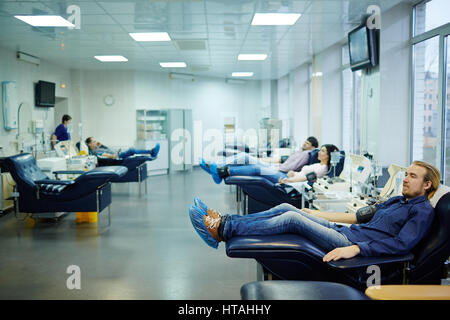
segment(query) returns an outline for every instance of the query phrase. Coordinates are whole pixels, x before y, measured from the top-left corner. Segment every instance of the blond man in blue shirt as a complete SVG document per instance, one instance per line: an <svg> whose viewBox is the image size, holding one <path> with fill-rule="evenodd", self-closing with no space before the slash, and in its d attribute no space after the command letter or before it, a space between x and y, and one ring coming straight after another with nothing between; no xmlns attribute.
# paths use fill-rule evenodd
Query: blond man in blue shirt
<svg viewBox="0 0 450 320"><path fill-rule="evenodd" d="M406 254L426 235L432 222L434 211L429 201L440 184L440 173L433 165L420 161L414 161L407 170L403 183L403 195L392 198L371 208L364 208L355 214L326 212L306 209L300 209L288 204L282 204L269 210L244 216L234 215L222 215L218 212L209 208L198 199L194 199L196 205L190 207L190 217L194 227L203 240L209 245L217 248L219 241L226 241L235 236L274 235L272 234L295 233L305 237L324 249L327 253L323 258L324 262L351 258L358 255L367 256L394 255ZM338 223L350 224L350 226L343 225Z"/></svg>

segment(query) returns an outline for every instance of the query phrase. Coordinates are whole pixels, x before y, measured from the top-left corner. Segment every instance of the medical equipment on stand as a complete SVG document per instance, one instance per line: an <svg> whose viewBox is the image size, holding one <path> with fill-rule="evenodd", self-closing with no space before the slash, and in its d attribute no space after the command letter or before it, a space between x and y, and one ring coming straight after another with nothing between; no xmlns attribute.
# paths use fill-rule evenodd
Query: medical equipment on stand
<svg viewBox="0 0 450 320"><path fill-rule="evenodd" d="M372 196L372 194L360 194L359 196L355 197L347 204L346 208L349 213L354 213L360 208L370 205L383 202L394 196L402 195L403 181L407 169L403 167L393 164L391 164L388 170L390 177L386 183L380 194L376 196ZM379 171L376 173L379 174Z"/></svg>
<svg viewBox="0 0 450 320"><path fill-rule="evenodd" d="M19 105L17 102L17 89L15 81L2 81L2 89L3 95L2 93L3 117L5 131L6 130L18 129L18 111Z"/></svg>
<svg viewBox="0 0 450 320"><path fill-rule="evenodd" d="M64 175L58 175L58 177L52 173L58 171L63 171L67 170L67 163L65 158L59 157L49 157L47 158L43 158L36 160L37 165L49 178L54 179L66 180L68 176Z"/></svg>
<svg viewBox="0 0 450 320"><path fill-rule="evenodd" d="M336 152L331 152L331 156L330 163L333 169L332 169L334 173L333 178L331 178L332 183L337 182L342 182L346 181L336 176L336 167L340 160L340 157L341 155L339 151L334 151Z"/></svg>
<svg viewBox="0 0 450 320"><path fill-rule="evenodd" d="M78 151L71 141L60 141L55 146L55 150L57 155L65 159L67 163L67 170L71 170L86 171L91 170L95 168L97 164L97 157L88 155L84 156L78 155Z"/></svg>
<svg viewBox="0 0 450 320"><path fill-rule="evenodd" d="M371 165L370 160L364 157L359 155L350 154L345 157L344 168L339 177L340 180L336 181L332 179L324 177L319 179L314 183L313 187L315 192L319 194L321 193L340 192L354 192L354 185L357 184L365 183L369 177L371 173Z"/></svg>
<svg viewBox="0 0 450 320"><path fill-rule="evenodd" d="M34 119L36 120L31 120L31 124L30 125L31 129L31 133L33 136L34 140L34 144L32 148L33 154L36 159L37 157L38 151L43 151L41 152L45 153L45 142L44 125L44 121L40 119ZM39 146L41 146L41 150L39 150Z"/></svg>
<svg viewBox="0 0 450 320"><path fill-rule="evenodd" d="M282 128L283 122L279 119L264 118L259 121L260 126L260 130L258 136L259 145L258 146L258 154L261 155L265 153L266 156L270 156L273 148L278 148L280 142L282 134Z"/></svg>
<svg viewBox="0 0 450 320"><path fill-rule="evenodd" d="M350 154L345 157L344 167L339 177L339 180L327 178L321 178L316 181L313 186L314 193L309 192L306 197L310 204L320 210L329 211L327 210L338 211L345 211L346 204L354 198L355 192L357 192L361 189L361 185L367 182L370 176L372 169L370 160L363 156Z"/></svg>

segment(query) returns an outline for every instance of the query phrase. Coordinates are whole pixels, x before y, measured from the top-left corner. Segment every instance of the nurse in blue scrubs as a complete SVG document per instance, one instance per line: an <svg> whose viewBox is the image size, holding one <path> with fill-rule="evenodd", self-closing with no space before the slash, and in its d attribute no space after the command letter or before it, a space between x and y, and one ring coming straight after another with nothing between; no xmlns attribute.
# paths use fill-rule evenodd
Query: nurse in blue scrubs
<svg viewBox="0 0 450 320"><path fill-rule="evenodd" d="M62 123L57 126L52 136L52 144L53 146L57 143L61 141L66 141L71 139L70 133L68 129L68 128L72 119L73 118L69 115L65 114L62 118Z"/></svg>

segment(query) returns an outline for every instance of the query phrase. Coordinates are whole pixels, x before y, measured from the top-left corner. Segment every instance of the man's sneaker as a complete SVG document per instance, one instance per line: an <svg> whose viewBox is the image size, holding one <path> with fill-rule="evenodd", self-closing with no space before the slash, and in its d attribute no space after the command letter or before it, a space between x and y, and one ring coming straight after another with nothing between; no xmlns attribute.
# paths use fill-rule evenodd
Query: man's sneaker
<svg viewBox="0 0 450 320"><path fill-rule="evenodd" d="M221 218L222 216L219 212L213 209L207 207L199 198L195 197L194 198L194 205L201 209L204 213L206 211L208 216L210 216L213 218Z"/></svg>
<svg viewBox="0 0 450 320"><path fill-rule="evenodd" d="M208 166L203 158L199 158L199 163L201 168L209 174L211 174L211 170L210 172L209 166Z"/></svg>
<svg viewBox="0 0 450 320"><path fill-rule="evenodd" d="M213 179L216 184L220 184L222 182L222 178L219 175L217 165L216 163L210 163L209 167L211 172L212 177Z"/></svg>
<svg viewBox="0 0 450 320"><path fill-rule="evenodd" d="M207 245L214 248L218 249L218 240L215 239L210 231L212 226L213 230L216 225L221 223L214 222L216 223L211 222L209 219L205 219L204 217L208 217L201 209L195 206L189 206L189 214L191 222L195 229L198 234ZM205 223L206 220L208 222L209 230ZM217 236L217 231L218 225L215 231Z"/></svg>
<svg viewBox="0 0 450 320"><path fill-rule="evenodd" d="M221 218L214 218L208 215L204 215L203 218L204 223L207 229L211 235L214 239L215 240L219 242L223 240L221 238L219 235L218 230L221 222Z"/></svg>
<svg viewBox="0 0 450 320"><path fill-rule="evenodd" d="M159 152L160 148L160 144L158 142L155 147L151 150L151 156L156 158Z"/></svg>

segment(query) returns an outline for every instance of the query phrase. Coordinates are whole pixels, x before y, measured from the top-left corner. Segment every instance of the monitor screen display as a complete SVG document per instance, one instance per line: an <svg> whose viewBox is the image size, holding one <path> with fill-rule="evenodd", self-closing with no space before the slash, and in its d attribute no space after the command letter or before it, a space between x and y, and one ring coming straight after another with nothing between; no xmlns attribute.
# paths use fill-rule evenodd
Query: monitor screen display
<svg viewBox="0 0 450 320"><path fill-rule="evenodd" d="M361 64L365 64L370 62L368 39L367 31L365 27L362 27L349 34L350 59L350 65Z"/></svg>
<svg viewBox="0 0 450 320"><path fill-rule="evenodd" d="M36 86L36 106L47 107L54 107L55 103L55 83L48 82L44 81L39 81L37 85Z"/></svg>

